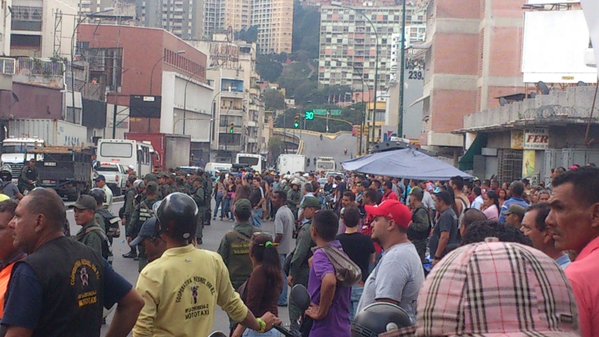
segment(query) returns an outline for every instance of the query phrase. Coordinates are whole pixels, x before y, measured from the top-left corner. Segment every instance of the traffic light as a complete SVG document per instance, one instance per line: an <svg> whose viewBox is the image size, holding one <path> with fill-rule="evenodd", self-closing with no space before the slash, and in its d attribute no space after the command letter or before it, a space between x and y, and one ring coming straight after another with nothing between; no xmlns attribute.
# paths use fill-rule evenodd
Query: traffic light
<svg viewBox="0 0 599 337"><path fill-rule="evenodd" d="M229 132L231 134L235 133L234 132L234 123L230 123Z"/></svg>
<svg viewBox="0 0 599 337"><path fill-rule="evenodd" d="M312 111L306 111L305 115L305 119L308 120L314 120L314 112Z"/></svg>
<svg viewBox="0 0 599 337"><path fill-rule="evenodd" d="M300 127L299 117L300 119L299 115L296 115L294 121L294 128L297 129Z"/></svg>

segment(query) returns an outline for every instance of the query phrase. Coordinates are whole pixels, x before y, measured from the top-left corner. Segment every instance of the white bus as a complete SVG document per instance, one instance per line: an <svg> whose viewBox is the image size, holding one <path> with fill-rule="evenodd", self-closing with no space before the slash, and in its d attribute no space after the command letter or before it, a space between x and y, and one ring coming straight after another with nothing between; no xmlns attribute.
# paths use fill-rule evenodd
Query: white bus
<svg viewBox="0 0 599 337"><path fill-rule="evenodd" d="M248 166L255 171L261 172L265 169L266 161L262 155L258 154L242 153L237 153L235 163L243 165Z"/></svg>
<svg viewBox="0 0 599 337"><path fill-rule="evenodd" d="M154 152L152 145L144 142L139 142L134 140L112 139L100 139L98 142L96 160L102 162L109 162L121 164L126 168L130 166L134 168L138 177L142 177L152 172L154 166L152 165Z"/></svg>

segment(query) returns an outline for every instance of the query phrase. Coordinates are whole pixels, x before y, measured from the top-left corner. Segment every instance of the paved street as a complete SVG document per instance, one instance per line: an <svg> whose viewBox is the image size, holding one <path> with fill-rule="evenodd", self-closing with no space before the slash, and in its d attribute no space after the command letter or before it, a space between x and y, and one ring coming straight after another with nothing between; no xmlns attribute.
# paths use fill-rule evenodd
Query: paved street
<svg viewBox="0 0 599 337"><path fill-rule="evenodd" d="M137 267L137 261L122 258L122 254L129 251L126 242L123 228L120 239L115 240L113 249L114 257L113 265L116 271L125 277L130 283L135 284L138 276ZM212 225L204 229L204 238L205 243L203 248L216 251L221 239L227 231L232 228L234 222L214 220ZM219 330L224 332L228 332L228 319L223 311L217 308L217 315L214 330ZM72 210L67 210L67 217L71 225L71 234L75 234L79 229L75 224ZM279 315L284 322L288 322L288 309L280 307ZM264 231L272 232L275 225L271 222L267 222L263 227ZM118 209L122 206L122 202L117 202L113 204L111 211L115 214L118 213ZM103 327L102 336L106 333L107 325Z"/></svg>
<svg viewBox="0 0 599 337"><path fill-rule="evenodd" d="M321 142L319 135L319 133L309 133L303 132L300 137L304 142L304 150L303 154L308 158L310 158L310 165L306 168L309 170L314 170L315 168L314 158L321 156L333 157L336 162L338 172L340 169L340 163L349 159L357 154L357 139L352 136L350 132L345 132L339 133L339 136L330 138L325 136ZM347 155L344 155L344 149L347 149ZM332 134L334 137L336 134Z"/></svg>

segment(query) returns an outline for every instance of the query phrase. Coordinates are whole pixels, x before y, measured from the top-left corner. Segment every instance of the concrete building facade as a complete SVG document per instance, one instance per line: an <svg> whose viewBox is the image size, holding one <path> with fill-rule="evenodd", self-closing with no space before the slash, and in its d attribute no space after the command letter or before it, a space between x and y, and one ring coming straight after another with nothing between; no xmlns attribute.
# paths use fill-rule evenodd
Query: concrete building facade
<svg viewBox="0 0 599 337"><path fill-rule="evenodd" d="M499 97L520 93L524 92L524 84L522 80L521 65L523 26L523 13L522 6L527 2L523 0L488 1L466 0L456 7L452 2L434 0L429 3L427 11L427 37L425 59L424 94L420 100L423 104L424 133L420 137L423 145L439 150L446 150L456 156L460 154L464 145L463 137L452 132L462 128L465 115L499 106Z"/></svg>
<svg viewBox="0 0 599 337"><path fill-rule="evenodd" d="M89 62L89 79L107 89L106 98L111 107L117 106L110 113L109 121L114 119L112 113L116 114L118 123L127 122L131 132L169 133L190 135L192 139L192 155L195 149L198 153L194 155L197 160L207 162L209 150L209 132L211 124L211 109L210 100L213 90L208 84L206 76L207 56L178 37L162 29L112 25L92 25L82 24L78 31L78 47L82 60Z"/></svg>
<svg viewBox="0 0 599 337"><path fill-rule="evenodd" d="M10 51L10 56L25 56L41 58L49 58L55 56L70 58L72 36L79 18L77 15L79 11L78 0L45 1L41 0L12 0L12 5Z"/></svg>
<svg viewBox="0 0 599 337"><path fill-rule="evenodd" d="M137 17L141 25L148 27L162 28L186 40L201 40L204 36L204 0L136 0L136 9Z"/></svg>
<svg viewBox="0 0 599 337"><path fill-rule="evenodd" d="M377 33L378 35L378 96L384 96L397 68L397 51L397 36L401 36L402 18L402 6L373 7L369 6L354 7L322 6L321 11L319 65L319 85L338 85L349 86L356 91L360 90L363 79L369 88L374 89L375 80L377 48ZM424 42L425 32L419 29L425 23L425 14L423 10L409 4L406 10L406 25L410 43ZM416 34L411 35L413 25Z"/></svg>

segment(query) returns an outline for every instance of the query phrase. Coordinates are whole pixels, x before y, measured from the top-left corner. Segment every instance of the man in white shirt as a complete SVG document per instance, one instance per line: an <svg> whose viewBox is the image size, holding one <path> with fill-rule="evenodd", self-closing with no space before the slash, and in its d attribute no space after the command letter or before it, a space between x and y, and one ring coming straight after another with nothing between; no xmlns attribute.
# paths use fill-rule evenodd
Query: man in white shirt
<svg viewBox="0 0 599 337"><path fill-rule="evenodd" d="M282 266L282 271L287 255L292 252L293 238L293 232L295 220L294 215L287 205L287 194L281 191L274 191L271 200L273 206L277 209L274 220L275 228L275 241L278 245L277 249L279 253ZM287 295L288 291L287 282L287 277L283 271L283 290L279 298L278 306L287 306Z"/></svg>
<svg viewBox="0 0 599 337"><path fill-rule="evenodd" d="M482 206L484 201L483 200L481 188L477 186L476 185L473 189L473 192L476 196L471 205L471 208L475 208L476 209L481 210Z"/></svg>
<svg viewBox="0 0 599 337"><path fill-rule="evenodd" d="M112 206L113 200L113 194L111 189L107 186L105 177L104 175L100 175L96 178L95 183L96 181L96 187L100 188L100 189L104 190L106 197L105 203L103 204L104 208L108 209Z"/></svg>

